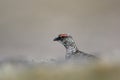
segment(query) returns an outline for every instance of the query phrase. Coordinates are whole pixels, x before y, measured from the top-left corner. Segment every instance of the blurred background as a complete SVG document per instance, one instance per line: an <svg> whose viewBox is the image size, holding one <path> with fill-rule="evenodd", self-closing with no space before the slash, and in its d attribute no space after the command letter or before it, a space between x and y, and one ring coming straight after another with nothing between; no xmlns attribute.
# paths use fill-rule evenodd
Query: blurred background
<svg viewBox="0 0 120 80"><path fill-rule="evenodd" d="M120 0L0 0L0 80L120 80L120 65L115 63L120 63L120 58L119 60L120 52ZM72 35L77 44L78 48L82 51L93 54L97 55L101 58L101 62L94 65L84 66L77 66L69 64L54 66L56 65L42 66L42 65L31 67L32 62L34 61L38 63L42 61L45 62L49 61L53 61L55 60L50 58L60 59L64 59L65 54L66 52L63 46L57 42L52 41L56 36L61 33L68 33Z"/></svg>
<svg viewBox="0 0 120 80"><path fill-rule="evenodd" d="M85 52L91 53L95 53L98 55L102 56L102 59L119 61L120 51L120 0L0 0L0 58L16 56L19 57L21 56L26 57L47 57L64 58L65 52L65 50L63 46L56 42L53 42L53 38L57 36L58 34L63 33L67 33L71 34L76 42L79 49Z"/></svg>

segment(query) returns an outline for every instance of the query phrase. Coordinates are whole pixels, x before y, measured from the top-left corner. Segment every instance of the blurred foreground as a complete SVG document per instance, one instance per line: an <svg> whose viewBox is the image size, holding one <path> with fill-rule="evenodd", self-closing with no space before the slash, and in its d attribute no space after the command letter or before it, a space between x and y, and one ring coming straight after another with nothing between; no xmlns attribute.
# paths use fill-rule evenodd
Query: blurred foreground
<svg viewBox="0 0 120 80"><path fill-rule="evenodd" d="M40 65L28 67L29 66L25 67L26 66L22 67L16 67L15 65L9 64L2 65L0 69L0 80L120 80L120 65L113 65L109 64L97 63L98 64L90 65L83 65L85 66L76 65L76 66L72 64L56 65Z"/></svg>

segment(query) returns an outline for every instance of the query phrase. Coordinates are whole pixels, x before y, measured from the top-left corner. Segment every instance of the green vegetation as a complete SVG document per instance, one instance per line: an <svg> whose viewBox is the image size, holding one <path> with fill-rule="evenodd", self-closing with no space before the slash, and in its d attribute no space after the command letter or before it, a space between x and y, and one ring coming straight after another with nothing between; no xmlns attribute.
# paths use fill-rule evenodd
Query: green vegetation
<svg viewBox="0 0 120 80"><path fill-rule="evenodd" d="M14 67L14 66L7 65L1 68L0 71L0 80L120 80L120 66L118 65L113 65L101 64L97 64L97 65L84 67L82 66L65 65L63 66L43 66L27 68L19 68L19 69Z"/></svg>

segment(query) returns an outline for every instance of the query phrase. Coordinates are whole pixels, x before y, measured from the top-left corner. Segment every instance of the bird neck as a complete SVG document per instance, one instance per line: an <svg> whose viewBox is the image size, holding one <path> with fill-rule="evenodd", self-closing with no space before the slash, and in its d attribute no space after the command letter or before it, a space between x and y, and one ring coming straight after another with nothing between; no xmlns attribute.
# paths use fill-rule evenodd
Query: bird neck
<svg viewBox="0 0 120 80"><path fill-rule="evenodd" d="M72 44L67 46L64 45L66 49L67 53L76 53L74 52L78 51L78 49L75 43Z"/></svg>
<svg viewBox="0 0 120 80"><path fill-rule="evenodd" d="M65 46L66 50L65 60L66 59L68 60L79 51L76 45L75 44L71 44L73 45Z"/></svg>

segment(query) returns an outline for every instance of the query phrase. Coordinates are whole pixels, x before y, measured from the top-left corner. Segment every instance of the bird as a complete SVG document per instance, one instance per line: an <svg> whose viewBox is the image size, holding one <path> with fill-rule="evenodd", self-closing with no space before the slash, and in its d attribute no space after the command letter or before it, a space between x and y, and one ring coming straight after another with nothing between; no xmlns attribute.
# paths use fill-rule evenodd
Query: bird
<svg viewBox="0 0 120 80"><path fill-rule="evenodd" d="M96 60L97 58L95 55L89 54L79 50L76 45L76 44L71 35L67 34L59 34L58 36L53 39L53 41L56 41L62 44L66 49L65 60L71 60L69 59L76 60L82 60L80 59L89 60L87 61L92 60Z"/></svg>

